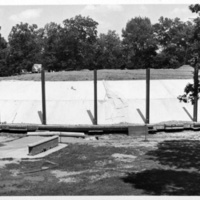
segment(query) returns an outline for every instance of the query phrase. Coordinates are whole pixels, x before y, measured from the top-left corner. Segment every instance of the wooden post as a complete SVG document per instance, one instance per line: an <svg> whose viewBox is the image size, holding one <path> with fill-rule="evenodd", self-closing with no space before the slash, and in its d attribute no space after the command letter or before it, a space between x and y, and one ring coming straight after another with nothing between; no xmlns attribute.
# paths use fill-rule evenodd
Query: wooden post
<svg viewBox="0 0 200 200"><path fill-rule="evenodd" d="M150 112L150 68L146 68L146 124L149 124L150 116L149 118Z"/></svg>
<svg viewBox="0 0 200 200"><path fill-rule="evenodd" d="M45 71L42 65L41 74L41 79L42 93L42 113L43 119L42 120L42 124L46 125L46 105L45 90Z"/></svg>
<svg viewBox="0 0 200 200"><path fill-rule="evenodd" d="M199 64L195 63L194 70L194 98L193 113L193 121L196 122L197 122L198 108L198 65Z"/></svg>
<svg viewBox="0 0 200 200"><path fill-rule="evenodd" d="M96 125L98 124L97 113L97 71L98 70L94 69L94 117L93 124Z"/></svg>

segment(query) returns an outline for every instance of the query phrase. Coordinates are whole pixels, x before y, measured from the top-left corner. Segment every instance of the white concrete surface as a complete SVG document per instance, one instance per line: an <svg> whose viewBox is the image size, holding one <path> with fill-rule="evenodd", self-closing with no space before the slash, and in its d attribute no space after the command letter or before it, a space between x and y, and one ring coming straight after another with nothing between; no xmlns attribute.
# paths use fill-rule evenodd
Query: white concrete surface
<svg viewBox="0 0 200 200"><path fill-rule="evenodd" d="M98 124L105 124L130 123L144 124L144 121L138 112L138 108L145 117L145 90L146 84L145 80L130 80L128 81L98 81ZM94 102L93 87L93 81L84 81L74 82L76 81L62 82L46 82L46 98L47 124L92 124L90 113L93 115ZM15 123L32 123L41 124L41 120L38 113L42 111L41 92L41 83L33 81L0 81L0 122ZM187 83L192 83L192 80L151 80L150 105L150 123L156 123L166 121L176 120L191 121L190 118L184 110L183 107L187 109L191 116L193 115L192 110L192 105L183 103L179 103L178 96L182 94Z"/></svg>
<svg viewBox="0 0 200 200"><path fill-rule="evenodd" d="M46 137L36 136L33 136L29 137L25 137L12 141L4 142L0 142L5 146L1 146L0 149L0 159L7 158L19 159L26 158L30 158L32 159L37 158L41 158L52 153L57 151L67 146L68 145L64 144L58 143L60 144L56 147L39 154L33 156L29 155L28 154L28 145L33 143L36 142L40 141L45 138L46 140Z"/></svg>

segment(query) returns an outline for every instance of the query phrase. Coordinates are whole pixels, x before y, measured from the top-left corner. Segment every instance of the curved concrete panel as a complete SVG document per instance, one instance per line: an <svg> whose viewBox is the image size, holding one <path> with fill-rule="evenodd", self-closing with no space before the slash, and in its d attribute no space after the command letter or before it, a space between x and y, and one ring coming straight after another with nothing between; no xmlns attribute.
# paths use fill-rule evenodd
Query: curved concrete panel
<svg viewBox="0 0 200 200"><path fill-rule="evenodd" d="M98 81L98 124L132 123L143 124L145 119L145 96L146 84L145 80L132 80L128 81ZM62 82L56 81L58 82L46 82L46 96L47 124L92 124L94 102L93 85L93 81ZM0 81L0 121L8 123L34 123L41 124L41 112L42 108L41 95L41 83L33 81ZM174 120L181 121L191 121L193 109L192 105L181 103L177 100L178 95L182 94L187 83L192 83L192 80L151 80L150 85L150 123L155 123Z"/></svg>

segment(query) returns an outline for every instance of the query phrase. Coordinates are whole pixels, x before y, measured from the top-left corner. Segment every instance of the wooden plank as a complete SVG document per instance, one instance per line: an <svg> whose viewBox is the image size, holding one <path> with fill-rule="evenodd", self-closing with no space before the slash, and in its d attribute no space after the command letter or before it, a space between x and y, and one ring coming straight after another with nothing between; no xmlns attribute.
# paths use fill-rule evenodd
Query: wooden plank
<svg viewBox="0 0 200 200"><path fill-rule="evenodd" d="M9 125L9 131L12 132L24 132L22 133L27 132L27 126L25 125Z"/></svg>
<svg viewBox="0 0 200 200"><path fill-rule="evenodd" d="M44 132L28 132L27 135L30 136L48 136L46 137L52 136L56 136L71 137L78 137L85 138L85 134L80 132L55 132L48 131Z"/></svg>

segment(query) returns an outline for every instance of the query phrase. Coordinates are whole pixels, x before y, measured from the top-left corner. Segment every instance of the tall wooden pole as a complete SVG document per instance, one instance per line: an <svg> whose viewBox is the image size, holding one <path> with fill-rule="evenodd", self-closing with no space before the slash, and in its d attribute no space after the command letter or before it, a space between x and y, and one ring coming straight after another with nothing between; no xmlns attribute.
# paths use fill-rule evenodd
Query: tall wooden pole
<svg viewBox="0 0 200 200"><path fill-rule="evenodd" d="M43 119L42 120L42 124L46 125L46 105L45 90L45 71L42 65L41 75L41 79L42 93L42 113Z"/></svg>
<svg viewBox="0 0 200 200"><path fill-rule="evenodd" d="M195 63L194 70L194 98L193 113L193 121L196 122L197 122L198 108L198 65L199 64Z"/></svg>
<svg viewBox="0 0 200 200"><path fill-rule="evenodd" d="M98 124L97 113L97 71L98 70L94 69L94 119L93 124L96 125Z"/></svg>
<svg viewBox="0 0 200 200"><path fill-rule="evenodd" d="M149 124L150 116L149 118L150 112L150 68L146 68L146 124Z"/></svg>

